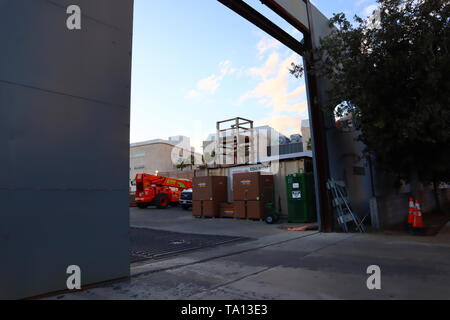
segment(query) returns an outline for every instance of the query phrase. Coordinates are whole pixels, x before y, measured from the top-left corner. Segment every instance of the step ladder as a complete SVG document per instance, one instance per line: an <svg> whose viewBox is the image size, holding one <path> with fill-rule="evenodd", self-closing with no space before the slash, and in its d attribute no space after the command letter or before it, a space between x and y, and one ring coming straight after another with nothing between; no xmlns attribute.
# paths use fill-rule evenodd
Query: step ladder
<svg viewBox="0 0 450 320"><path fill-rule="evenodd" d="M353 225L357 231L363 233L366 231L363 223L365 218L361 220L352 210L348 196L345 183L341 181L336 181L331 179L327 182L327 186L331 193L332 197L332 204L335 209L337 217L337 221L344 232L348 233Z"/></svg>

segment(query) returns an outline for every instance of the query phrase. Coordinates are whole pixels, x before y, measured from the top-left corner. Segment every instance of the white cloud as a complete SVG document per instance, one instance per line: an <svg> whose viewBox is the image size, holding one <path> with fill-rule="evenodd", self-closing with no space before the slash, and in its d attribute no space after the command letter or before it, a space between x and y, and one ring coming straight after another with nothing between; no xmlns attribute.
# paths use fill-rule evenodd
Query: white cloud
<svg viewBox="0 0 450 320"><path fill-rule="evenodd" d="M264 54L268 51L272 49L276 49L276 48L280 47L281 43L277 40L273 38L264 38L259 41L257 45L257 49L260 57L262 59Z"/></svg>
<svg viewBox="0 0 450 320"><path fill-rule="evenodd" d="M261 59L260 65L244 69L238 69L234 68L232 62L228 60L223 61L218 64L218 71L202 79L197 82L195 88L188 92L186 98L191 99L203 99L209 95L214 94L220 87L226 76L233 75L236 77L242 75L253 78L256 82L253 89L242 94L238 100L237 105L243 106L246 104L256 104L267 110L266 115L260 119L254 118L257 125L268 125L274 128L280 132L287 135L300 132L301 119L307 118L307 112L306 89L303 81L295 79L289 72L292 63L301 63L300 57L296 54L290 54L281 46L279 42L270 38L259 40L256 49L257 57Z"/></svg>
<svg viewBox="0 0 450 320"><path fill-rule="evenodd" d="M372 4L374 5L370 5L365 8L364 7L363 13L365 17L368 17L373 15L374 11L376 11L378 9L378 5L376 4Z"/></svg>
<svg viewBox="0 0 450 320"><path fill-rule="evenodd" d="M293 79L289 72L292 63L298 63L299 59L297 55L293 54L282 60L279 53L272 53L267 59L263 66L258 68L251 68L250 73L259 79L258 85L252 90L242 95L239 100L240 105L251 99L257 99L259 103L271 108L276 112L299 112L304 111L307 107L304 101L305 97L305 87L302 83L290 90L290 80Z"/></svg>
<svg viewBox="0 0 450 320"><path fill-rule="evenodd" d="M255 123L257 126L268 125L280 132L286 135L296 134L300 133L300 126L302 119L300 115L289 116L285 115L274 114L268 117L259 120Z"/></svg>
<svg viewBox="0 0 450 320"><path fill-rule="evenodd" d="M198 89L201 90L205 91L209 93L213 93L219 88L221 79L218 77L214 75L212 75L208 77L200 80L198 81L197 86Z"/></svg>
<svg viewBox="0 0 450 320"><path fill-rule="evenodd" d="M258 76L262 78L266 78L278 71L278 67L279 69L280 55L277 53L272 53L268 58L265 63L262 67L255 67L250 69L250 74Z"/></svg>
<svg viewBox="0 0 450 320"><path fill-rule="evenodd" d="M219 62L219 74L213 74L205 78L199 80L196 85L196 89L190 90L186 96L187 99L194 99L200 97L201 93L214 94L220 86L224 78L229 75L236 73L238 71L232 67L232 62L228 60Z"/></svg>
<svg viewBox="0 0 450 320"><path fill-rule="evenodd" d="M287 135L300 132L301 119L307 118L307 113L308 107L306 97L306 88L303 82L295 79L289 72L292 63L300 63L300 58L297 54L286 55L284 50L269 39L263 40L257 44L258 57L265 59L262 65L248 69L247 74L258 80L256 86L251 90L241 95L239 99L238 105L243 105L249 103L256 103L267 109L270 115L261 119L256 120L256 125L268 125L280 132Z"/></svg>
<svg viewBox="0 0 450 320"><path fill-rule="evenodd" d="M190 99L194 99L198 97L199 95L198 91L196 90L193 90L189 91L186 97L186 98Z"/></svg>
<svg viewBox="0 0 450 320"><path fill-rule="evenodd" d="M355 6L360 6L372 0L357 0L355 4Z"/></svg>

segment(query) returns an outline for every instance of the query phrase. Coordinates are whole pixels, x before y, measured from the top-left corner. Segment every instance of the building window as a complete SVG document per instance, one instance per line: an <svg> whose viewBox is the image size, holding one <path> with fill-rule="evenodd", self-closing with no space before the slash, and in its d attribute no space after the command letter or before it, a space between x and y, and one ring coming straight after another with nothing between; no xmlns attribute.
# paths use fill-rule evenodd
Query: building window
<svg viewBox="0 0 450 320"><path fill-rule="evenodd" d="M131 153L130 158L134 159L132 158L138 158L145 157L146 154L144 153L140 153L136 154L132 154Z"/></svg>
<svg viewBox="0 0 450 320"><path fill-rule="evenodd" d="M143 165L139 166L135 166L134 169L136 170L145 169L145 166L141 166Z"/></svg>

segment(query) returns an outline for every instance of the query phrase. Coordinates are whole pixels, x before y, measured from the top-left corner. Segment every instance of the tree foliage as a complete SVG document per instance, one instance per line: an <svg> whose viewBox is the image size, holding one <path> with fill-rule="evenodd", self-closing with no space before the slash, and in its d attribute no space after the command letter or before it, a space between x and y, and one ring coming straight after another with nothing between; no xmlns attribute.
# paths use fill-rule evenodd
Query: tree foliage
<svg viewBox="0 0 450 320"><path fill-rule="evenodd" d="M185 160L179 160L179 161L176 166L176 168L181 171L182 171L186 168L189 167L189 166L188 162L187 164Z"/></svg>
<svg viewBox="0 0 450 320"><path fill-rule="evenodd" d="M356 126L361 131L360 139L366 144L368 152L374 153L379 163L403 177L418 176L423 181L450 181L450 56L449 52L450 36L450 0L378 0L379 12L372 18L365 19L355 16L355 22L351 23L343 13L334 16L331 21L335 28L333 33L322 40L320 49L313 54L313 71L329 79L331 84L330 100L326 102L326 108L339 116L352 113ZM303 70L298 67L290 72L298 75Z"/></svg>

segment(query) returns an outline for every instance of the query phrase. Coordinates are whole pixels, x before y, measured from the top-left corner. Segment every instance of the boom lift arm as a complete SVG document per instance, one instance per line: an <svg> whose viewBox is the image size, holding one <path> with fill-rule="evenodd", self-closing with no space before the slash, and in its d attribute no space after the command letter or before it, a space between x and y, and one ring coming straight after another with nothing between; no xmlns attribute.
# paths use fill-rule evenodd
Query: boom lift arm
<svg viewBox="0 0 450 320"><path fill-rule="evenodd" d="M190 181L159 176L147 174L138 174L136 178L136 182L140 182L143 181L147 182L151 185L166 187L171 187L184 190L184 189L188 189L192 188L192 182Z"/></svg>

